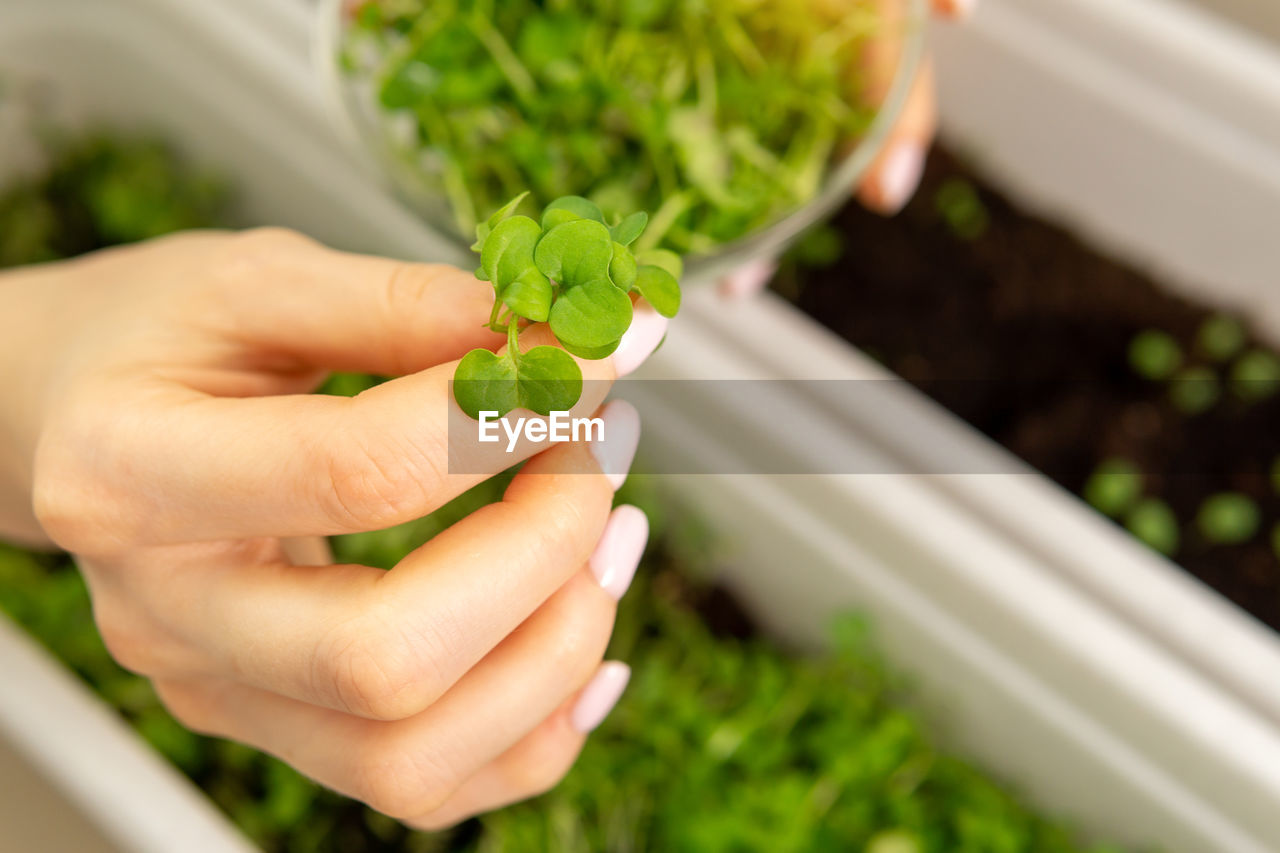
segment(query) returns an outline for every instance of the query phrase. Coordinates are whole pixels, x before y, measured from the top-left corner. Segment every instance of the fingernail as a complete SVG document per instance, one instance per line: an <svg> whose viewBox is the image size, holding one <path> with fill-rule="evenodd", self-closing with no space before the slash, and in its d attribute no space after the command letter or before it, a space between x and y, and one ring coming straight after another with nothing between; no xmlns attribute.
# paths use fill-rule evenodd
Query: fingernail
<svg viewBox="0 0 1280 853"><path fill-rule="evenodd" d="M636 303L631 324L613 355L613 364L618 377L623 377L635 371L652 353L661 341L667 330L668 320L642 300Z"/></svg>
<svg viewBox="0 0 1280 853"><path fill-rule="evenodd" d="M740 299L752 296L760 292L773 276L777 269L777 262L772 259L757 259L741 265L720 279L719 292L722 297L729 299Z"/></svg>
<svg viewBox="0 0 1280 853"><path fill-rule="evenodd" d="M621 696L630 678L631 670L627 664L616 661L606 661L600 667L595 675L582 692L571 713L570 722L574 729L585 734L591 732L600 725L614 707Z"/></svg>
<svg viewBox="0 0 1280 853"><path fill-rule="evenodd" d="M920 182L923 172L925 155L923 146L911 141L900 141L893 146L875 177L879 210L887 214L897 213L904 207L914 193Z"/></svg>
<svg viewBox="0 0 1280 853"><path fill-rule="evenodd" d="M621 505L614 509L610 516L603 533L589 561L590 569L602 588L616 600L620 600L631 584L648 539L649 527L645 513L635 506Z"/></svg>
<svg viewBox="0 0 1280 853"><path fill-rule="evenodd" d="M600 468L616 492L625 481L635 455L640 433L640 420L638 412L631 404L623 400L614 400L606 405L600 415L603 421L603 440L589 442L588 445Z"/></svg>

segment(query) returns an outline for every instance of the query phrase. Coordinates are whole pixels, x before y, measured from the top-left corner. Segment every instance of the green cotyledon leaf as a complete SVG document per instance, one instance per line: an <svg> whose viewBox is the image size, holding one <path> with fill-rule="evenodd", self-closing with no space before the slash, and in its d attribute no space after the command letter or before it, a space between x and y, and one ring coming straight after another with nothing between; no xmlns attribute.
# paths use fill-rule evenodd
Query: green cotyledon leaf
<svg viewBox="0 0 1280 853"><path fill-rule="evenodd" d="M677 280L665 269L650 264L638 267L633 288L663 317L674 317L678 312L681 302L681 292Z"/></svg>
<svg viewBox="0 0 1280 853"><path fill-rule="evenodd" d="M534 266L530 266L502 290L501 299L516 315L535 322L545 322L548 318L553 296L553 290L550 280Z"/></svg>
<svg viewBox="0 0 1280 853"><path fill-rule="evenodd" d="M602 277L563 292L552 306L549 319L551 330L559 340L567 345L588 350L605 347L618 341L631 324L633 311L630 297Z"/></svg>
<svg viewBox="0 0 1280 853"><path fill-rule="evenodd" d="M599 280L607 282L614 244L607 228L602 223L592 220L576 219L555 226L545 232L537 243L534 258L538 269L549 278L569 288Z"/></svg>
<svg viewBox="0 0 1280 853"><path fill-rule="evenodd" d="M634 254L623 244L615 242L613 246L613 254L609 267L609 277L614 285L624 291L629 291L635 283L637 271L637 265Z"/></svg>
<svg viewBox="0 0 1280 853"><path fill-rule="evenodd" d="M604 216L599 206L594 202L580 196L564 196L551 202L544 208L541 223L544 230L550 230L558 225L578 219L590 220L604 225Z"/></svg>
<svg viewBox="0 0 1280 853"><path fill-rule="evenodd" d="M534 252L542 233L541 228L532 218L521 216L513 216L498 223L484 241L481 251L481 268L500 293L529 269L534 267Z"/></svg>
<svg viewBox="0 0 1280 853"><path fill-rule="evenodd" d="M481 349L472 350L460 362L454 377L454 396L462 410L473 419L478 419L481 412L497 412L500 418L519 408L525 408L545 417L553 411L569 411L577 402L582 392L582 373L576 362L566 351L553 346L539 346L513 357Z"/></svg>

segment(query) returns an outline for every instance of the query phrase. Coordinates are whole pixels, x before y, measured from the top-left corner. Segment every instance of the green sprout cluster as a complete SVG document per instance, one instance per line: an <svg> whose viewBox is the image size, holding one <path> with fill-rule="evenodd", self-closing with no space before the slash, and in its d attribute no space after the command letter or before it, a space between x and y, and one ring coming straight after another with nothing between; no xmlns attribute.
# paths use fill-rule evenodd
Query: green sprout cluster
<svg viewBox="0 0 1280 853"><path fill-rule="evenodd" d="M546 0L368 0L359 6L345 31L341 61L353 79L372 80L376 100L405 167L448 201L459 234L469 234L485 212L527 188L539 206L567 192L589 197L611 215L642 209L656 211L641 248L666 247L682 253L704 253L772 222L818 195L830 164L867 130L874 115L863 89L864 46L879 28L880 17L872 1L851 0L828 9L815 0Z"/></svg>
<svg viewBox="0 0 1280 853"><path fill-rule="evenodd" d="M514 213L528 194L522 192L478 226L475 246L482 262L475 276L493 284L494 302L489 321L490 329L508 334L508 347L501 355L485 349L474 349L460 361L454 376L454 395L461 409L474 419L483 411L496 411L500 417L520 407L543 415L572 409L582 395L582 372L570 354L586 359L603 359L615 351L633 319L632 293L642 298L663 316L672 317L680 310L682 262L675 253L658 248L634 252L628 247L644 233L648 219L644 212L633 213L608 226L599 205L577 195L558 198L545 207L539 220ZM544 345L521 352L518 337L523 324L546 322L562 348Z"/></svg>
<svg viewBox="0 0 1280 853"><path fill-rule="evenodd" d="M1143 494L1145 486L1143 476L1137 465L1128 459L1116 457L1104 460L1086 480L1083 490L1084 499L1100 512L1121 522L1140 541L1161 554L1171 556L1177 551L1180 541L1179 523L1171 507L1163 500Z"/></svg>
<svg viewBox="0 0 1280 853"><path fill-rule="evenodd" d="M1162 499L1144 494L1145 484L1141 470L1130 460L1118 457L1104 460L1085 481L1082 495L1088 503L1100 512L1121 522L1137 538L1159 553L1169 556L1176 554L1181 541L1181 525L1172 508ZM1228 491L1210 495L1201 502L1195 517L1195 527L1203 541L1215 545L1241 544L1254 538L1262 526L1262 511L1257 501L1242 492ZM1271 475L1275 491L1280 494L1280 457L1272 465ZM1271 532L1272 547L1280 559L1280 523Z"/></svg>
<svg viewBox="0 0 1280 853"><path fill-rule="evenodd" d="M1183 414L1194 415L1209 411L1221 400L1224 383L1237 399L1247 404L1258 403L1275 395L1280 389L1280 358L1268 350L1248 347L1248 335L1239 321L1225 314L1214 314L1205 319L1197 330L1191 355L1186 354L1173 336L1162 330L1150 329L1139 332L1130 342L1127 355L1131 369L1142 378L1157 382L1166 382L1170 402Z"/></svg>

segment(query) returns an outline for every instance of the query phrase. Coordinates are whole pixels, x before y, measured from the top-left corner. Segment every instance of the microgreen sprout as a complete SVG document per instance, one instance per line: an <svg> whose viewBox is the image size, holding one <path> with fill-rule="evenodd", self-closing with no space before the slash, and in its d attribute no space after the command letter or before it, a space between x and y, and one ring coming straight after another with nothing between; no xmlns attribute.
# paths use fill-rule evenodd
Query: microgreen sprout
<svg viewBox="0 0 1280 853"><path fill-rule="evenodd" d="M970 241L978 239L986 233L990 223L990 219L987 209L973 184L962 178L951 178L942 184L935 195L935 206L952 232L961 239Z"/></svg>
<svg viewBox="0 0 1280 853"><path fill-rule="evenodd" d="M1121 458L1112 458L1101 463L1090 476L1084 486L1083 493L1087 502L1103 514L1113 517L1118 517L1131 507L1141 494L1142 488L1142 476L1136 465L1129 460Z"/></svg>
<svg viewBox="0 0 1280 853"><path fill-rule="evenodd" d="M1149 329L1139 333L1131 340L1128 350L1128 357L1131 367L1139 376L1151 380L1163 380L1172 376L1181 366L1183 358L1181 349L1175 339L1164 331Z"/></svg>
<svg viewBox="0 0 1280 853"><path fill-rule="evenodd" d="M1253 349L1244 353L1232 364L1230 376L1231 387L1236 395L1247 402L1257 402L1272 396L1280 389L1280 358L1267 350Z"/></svg>
<svg viewBox="0 0 1280 853"><path fill-rule="evenodd" d="M494 300L488 326L507 335L507 351L501 355L485 349L474 349L462 359L454 375L454 396L467 415L477 419L481 411L497 411L499 418L520 407L541 415L570 410L582 395L582 372L570 354L586 359L601 359L613 354L633 317L631 293L643 298L663 316L673 317L680 307L681 258L662 249L634 252L628 247L643 235L648 218L643 212L630 214L609 226L599 206L584 198L573 196L558 198L545 207L539 220L515 213L527 194L513 199L477 226L474 248L481 257L476 276L494 285ZM521 351L518 337L525 324L546 322L563 349L544 345Z"/></svg>
<svg viewBox="0 0 1280 853"><path fill-rule="evenodd" d="M1260 512L1257 503L1246 495L1236 492L1222 492L1206 498L1197 513L1197 526L1207 541L1217 544L1236 544L1247 541L1254 536L1260 525Z"/></svg>
<svg viewBox="0 0 1280 853"><path fill-rule="evenodd" d="M1143 498L1125 515L1125 526L1135 537L1154 550L1167 556L1173 555L1177 550L1179 542L1179 526L1174 512L1166 502L1157 498Z"/></svg>
<svg viewBox="0 0 1280 853"><path fill-rule="evenodd" d="M1196 334L1197 349L1207 358L1215 362L1225 362L1237 355L1246 343L1246 333L1239 321L1229 315L1221 314L1213 314L1204 320Z"/></svg>
<svg viewBox="0 0 1280 853"><path fill-rule="evenodd" d="M413 180L446 198L459 233L470 234L477 212L491 209L520 190L529 189L536 205L572 191L589 197L611 215L640 208L653 211L653 223L640 248L663 246L685 253L704 252L769 224L817 195L830 165L869 128L874 115L862 72L865 46L880 28L875 3L856 0L828 8L808 0L756 3L733 0L630 0L622 2L511 0L364 0L345 35L341 63L358 80L366 81L388 131L388 141Z"/></svg>
<svg viewBox="0 0 1280 853"><path fill-rule="evenodd" d="M1212 369L1200 365L1181 370L1171 379L1168 391L1170 399L1174 406L1187 415L1199 414L1212 408L1220 397L1220 385L1217 375Z"/></svg>

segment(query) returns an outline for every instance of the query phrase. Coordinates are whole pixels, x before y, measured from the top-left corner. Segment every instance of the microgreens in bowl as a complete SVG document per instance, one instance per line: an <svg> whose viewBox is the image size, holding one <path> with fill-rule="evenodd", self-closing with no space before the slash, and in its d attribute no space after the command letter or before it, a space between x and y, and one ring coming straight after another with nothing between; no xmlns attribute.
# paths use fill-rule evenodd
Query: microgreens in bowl
<svg viewBox="0 0 1280 853"><path fill-rule="evenodd" d="M701 255L773 224L817 197L836 165L865 138L879 110L866 67L870 40L890 38L879 2L856 0L832 4L817 0L558 0L365 0L339 6L344 23L336 50L349 109L394 173L395 183L438 226L466 236L480 220L478 215L527 188L538 205L569 192L588 196L610 214L643 208L655 213L642 245Z"/></svg>
<svg viewBox="0 0 1280 853"><path fill-rule="evenodd" d="M633 319L632 293L642 298L663 316L674 317L680 306L681 257L663 248L633 251L629 247L644 233L649 217L643 212L632 213L609 225L598 204L576 195L552 200L538 220L514 213L528 194L521 193L477 226L474 249L481 257L476 277L493 284L494 300L488 324L492 330L507 333L508 345L504 354L475 348L460 361L454 376L454 395L461 409L474 419L483 411L497 411L499 418L520 407L542 415L571 409L580 399L583 379L580 368L570 354L592 360L606 358L615 351ZM562 348L543 344L521 352L518 335L529 323L546 323Z"/></svg>

